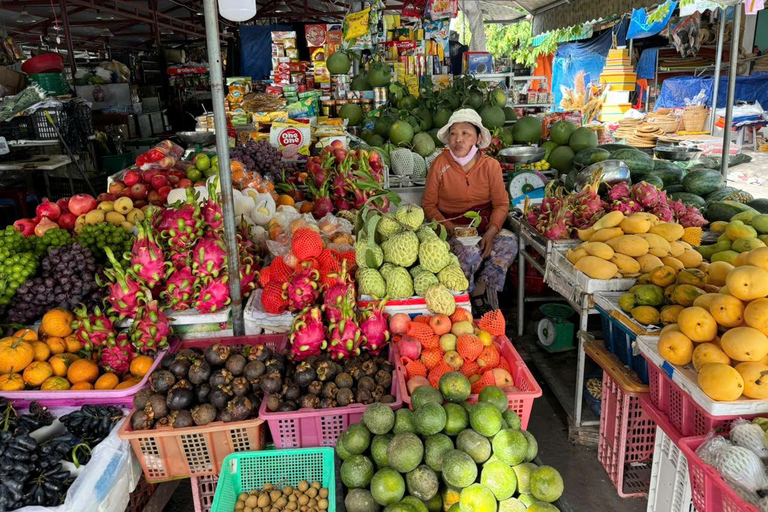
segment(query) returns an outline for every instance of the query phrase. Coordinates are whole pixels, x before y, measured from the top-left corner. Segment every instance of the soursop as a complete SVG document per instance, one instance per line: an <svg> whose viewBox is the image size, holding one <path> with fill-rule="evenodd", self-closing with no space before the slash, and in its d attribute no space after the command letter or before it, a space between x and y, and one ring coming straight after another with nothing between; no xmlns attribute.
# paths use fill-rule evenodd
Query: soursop
<svg viewBox="0 0 768 512"><path fill-rule="evenodd" d="M439 272L437 276L439 282L451 291L459 292L463 292L467 290L469 286L469 283L462 270L458 265L448 265Z"/></svg>
<svg viewBox="0 0 768 512"><path fill-rule="evenodd" d="M382 244L385 262L389 262L404 267L408 267L414 264L419 256L419 241L417 235L411 231L404 231L393 236Z"/></svg>
<svg viewBox="0 0 768 512"><path fill-rule="evenodd" d="M768 459L768 442L761 427L745 420L738 420L731 426L730 437L731 441L738 446L748 449L762 459Z"/></svg>
<svg viewBox="0 0 768 512"><path fill-rule="evenodd" d="M756 492L760 490L768 488L768 474L765 467L758 456L748 449L738 446L724 446L715 455L715 462L714 466L726 480L730 480L734 482L738 482L748 490Z"/></svg>
<svg viewBox="0 0 768 512"><path fill-rule="evenodd" d="M448 243L435 236L429 238L420 244L418 253L420 265L430 272L436 273L440 271L448 265L450 261L450 247Z"/></svg>
<svg viewBox="0 0 768 512"><path fill-rule="evenodd" d="M376 227L377 233L381 236L383 240L387 240L404 229L395 219L391 214L384 214L380 219Z"/></svg>
<svg viewBox="0 0 768 512"><path fill-rule="evenodd" d="M424 178L426 175L428 170L425 159L421 154L414 152L412 153L413 161L413 170L412 177L418 179ZM431 138L428 134L427 137L431 142Z"/></svg>
<svg viewBox="0 0 768 512"><path fill-rule="evenodd" d="M401 299L413 296L413 282L409 273L404 267L394 266L387 275L386 279L386 295L391 299Z"/></svg>
<svg viewBox="0 0 768 512"><path fill-rule="evenodd" d="M359 238L355 246L355 256L358 267L363 268L368 267L377 269L383 264L383 251L378 245L370 244L366 241L360 241Z"/></svg>
<svg viewBox="0 0 768 512"><path fill-rule="evenodd" d="M391 270L395 268L396 266L391 263L384 263L379 269L379 271L382 276L385 280L388 279L388 275L390 274Z"/></svg>
<svg viewBox="0 0 768 512"><path fill-rule="evenodd" d="M417 230L422 225L425 216L423 210L420 206L412 204L408 204L400 207L395 213L395 219L408 229L413 231Z"/></svg>
<svg viewBox="0 0 768 512"><path fill-rule="evenodd" d="M446 287L440 284L435 284L426 289L424 296L427 308L431 313L436 314L452 315L456 309L454 296L451 293Z"/></svg>
<svg viewBox="0 0 768 512"><path fill-rule="evenodd" d="M439 284L438 276L426 270L421 270L421 271L413 275L413 285L416 296L424 296L428 288L431 286Z"/></svg>
<svg viewBox="0 0 768 512"><path fill-rule="evenodd" d="M387 288L386 283L382 275L376 270L370 268L360 267L356 273L356 278L358 285L358 289L361 294L379 298L384 297L387 292Z"/></svg>

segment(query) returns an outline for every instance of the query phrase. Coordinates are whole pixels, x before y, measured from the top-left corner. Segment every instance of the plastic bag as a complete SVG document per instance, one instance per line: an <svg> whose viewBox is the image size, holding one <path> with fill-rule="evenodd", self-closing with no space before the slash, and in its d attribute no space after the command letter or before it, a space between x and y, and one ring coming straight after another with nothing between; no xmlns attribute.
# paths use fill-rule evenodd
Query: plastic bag
<svg viewBox="0 0 768 512"><path fill-rule="evenodd" d="M739 446L727 445L721 448L715 455L715 463L713 466L728 481L739 484L749 491L756 492L760 490L768 488L768 472L758 456L750 450Z"/></svg>
<svg viewBox="0 0 768 512"><path fill-rule="evenodd" d="M344 233L351 234L354 228L350 222L344 219L337 217L330 213L328 213L321 219L317 223L320 232L323 237L329 238L338 233Z"/></svg>
<svg viewBox="0 0 768 512"><path fill-rule="evenodd" d="M730 440L736 445L750 450L762 459L768 459L768 444L763 429L759 426L749 421L743 419L739 419L733 422L730 432Z"/></svg>
<svg viewBox="0 0 768 512"><path fill-rule="evenodd" d="M184 149L169 140L165 140L158 144L150 150L139 155L136 160L136 165L143 170L156 169L172 169L184 153Z"/></svg>
<svg viewBox="0 0 768 512"><path fill-rule="evenodd" d="M255 199L255 205L250 214L250 218L254 221L256 225L262 226L266 226L274 215L276 210L276 205L273 197L269 194L260 193L254 189L245 189L244 192ZM256 194L254 198L253 194Z"/></svg>

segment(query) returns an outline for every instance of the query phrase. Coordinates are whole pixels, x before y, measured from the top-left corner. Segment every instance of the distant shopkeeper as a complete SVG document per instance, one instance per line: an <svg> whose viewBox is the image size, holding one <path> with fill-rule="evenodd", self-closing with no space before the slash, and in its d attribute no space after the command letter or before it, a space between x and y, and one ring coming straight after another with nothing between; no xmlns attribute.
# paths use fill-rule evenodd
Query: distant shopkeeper
<svg viewBox="0 0 768 512"><path fill-rule="evenodd" d="M446 125L439 130L437 137L445 144L446 148L433 162L428 172L422 205L427 217L441 223L452 236L455 228L468 225L473 221L464 215L471 211L477 212L482 219L477 232L483 237L476 246L465 246L453 235L449 241L453 252L457 255L474 295L482 293L487 286L498 291L503 290L507 270L517 254L518 249L517 240L512 233L501 228L509 212L509 197L505 187L499 162L481 152L491 143L491 134L482 124L480 116L473 109L463 109L454 113Z"/></svg>

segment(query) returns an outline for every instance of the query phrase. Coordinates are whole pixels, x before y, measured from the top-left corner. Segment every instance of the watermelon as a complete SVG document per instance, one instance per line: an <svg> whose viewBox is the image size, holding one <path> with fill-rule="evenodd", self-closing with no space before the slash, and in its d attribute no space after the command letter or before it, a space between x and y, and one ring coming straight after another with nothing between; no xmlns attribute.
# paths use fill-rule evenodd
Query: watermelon
<svg viewBox="0 0 768 512"><path fill-rule="evenodd" d="M748 205L763 214L768 213L768 199L760 198L749 202Z"/></svg>
<svg viewBox="0 0 768 512"><path fill-rule="evenodd" d="M702 197L686 192L675 192L670 194L670 198L676 201L681 201L687 206L695 206L699 208L704 208L706 205L706 201Z"/></svg>
<svg viewBox="0 0 768 512"><path fill-rule="evenodd" d="M739 189L732 187L727 187L727 186L716 190L705 197L706 202L709 203L726 200L732 195L739 192Z"/></svg>
<svg viewBox="0 0 768 512"><path fill-rule="evenodd" d="M682 183L684 172L680 167L672 163L660 160L656 160L654 166L653 175L658 177L663 181L664 186L677 185Z"/></svg>
<svg viewBox="0 0 768 512"><path fill-rule="evenodd" d="M645 153L634 149L621 149L611 154L609 159L615 159L624 161L630 169L633 182L638 182L643 180L645 176L653 170L654 164L652 157Z"/></svg>
<svg viewBox="0 0 768 512"><path fill-rule="evenodd" d="M604 149L608 151L613 152L624 149L635 149L634 147L622 144L604 144L597 147L600 149Z"/></svg>
<svg viewBox="0 0 768 512"><path fill-rule="evenodd" d="M610 156L610 152L606 150L597 148L593 148L589 149L586 149L576 154L573 160L573 165L578 168L583 168L605 160Z"/></svg>
<svg viewBox="0 0 768 512"><path fill-rule="evenodd" d="M707 207L705 217L710 222L722 221L729 222L734 215L753 209L747 205L734 201L718 201L709 204Z"/></svg>
<svg viewBox="0 0 768 512"><path fill-rule="evenodd" d="M683 179L682 184L687 192L703 197L725 186L725 179L719 171L704 169L700 169L689 172Z"/></svg>
<svg viewBox="0 0 768 512"><path fill-rule="evenodd" d="M680 184L676 185L670 185L664 188L665 191L669 194L675 193L678 192L684 192L683 186Z"/></svg>
<svg viewBox="0 0 768 512"><path fill-rule="evenodd" d="M661 178L657 176L653 175L647 175L644 179L645 182L655 186L659 188L663 188L663 182Z"/></svg>

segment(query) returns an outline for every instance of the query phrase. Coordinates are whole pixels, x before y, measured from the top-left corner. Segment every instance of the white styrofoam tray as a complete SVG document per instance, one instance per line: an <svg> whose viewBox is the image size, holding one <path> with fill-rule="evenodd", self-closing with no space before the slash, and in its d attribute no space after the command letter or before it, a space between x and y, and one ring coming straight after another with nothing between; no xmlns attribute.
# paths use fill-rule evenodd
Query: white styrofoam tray
<svg viewBox="0 0 768 512"><path fill-rule="evenodd" d="M615 319L620 321L637 334L647 336L658 337L661 327L654 325L645 325L638 322L631 317L631 315L625 312L619 307L618 302L619 297L627 292L599 292L594 294L594 301L596 305L600 307ZM613 311L617 314L612 314Z"/></svg>
<svg viewBox="0 0 768 512"><path fill-rule="evenodd" d="M576 270L572 264L566 259L564 251L557 250L553 250L550 257L547 262L547 270L556 272L566 278L573 283L584 293L591 294L602 291L612 291L616 292L629 290L636 282L635 278L594 279L590 278L585 274Z"/></svg>

